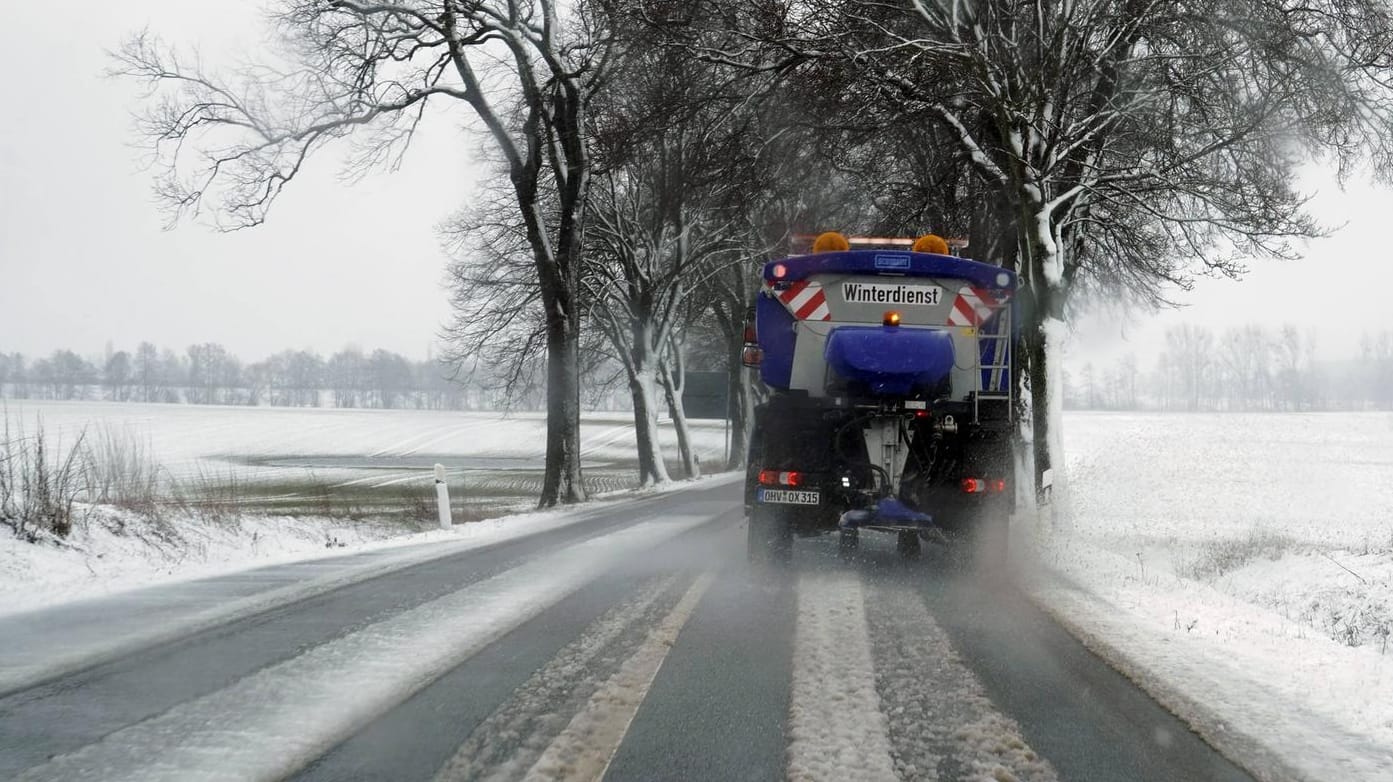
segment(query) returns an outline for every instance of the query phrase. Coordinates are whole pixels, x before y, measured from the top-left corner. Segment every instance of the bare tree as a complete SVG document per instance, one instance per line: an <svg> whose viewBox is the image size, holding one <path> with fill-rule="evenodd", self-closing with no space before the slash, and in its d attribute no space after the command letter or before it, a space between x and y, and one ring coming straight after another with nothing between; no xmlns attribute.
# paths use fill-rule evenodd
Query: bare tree
<svg viewBox="0 0 1393 782"><path fill-rule="evenodd" d="M130 354L124 351L116 351L108 359L103 370L103 381L108 390L108 398L112 401L126 401L129 397L130 386L132 379L132 364Z"/></svg>
<svg viewBox="0 0 1393 782"><path fill-rule="evenodd" d="M483 126L505 166L530 248L546 326L548 417L547 456L541 504L584 499L579 454L579 312L574 300L582 259L581 237L590 172L590 154L583 130L587 105L611 58L605 13L600 3L560 3L555 0L408 0L383 4L350 0L279 0L270 14L280 35L283 55L224 77L143 33L128 40L117 56L117 73L145 81L163 100L154 100L141 125L161 168L156 190L175 217L211 206L221 226L234 229L260 224L285 186L299 175L306 160L336 140L354 136L358 142L349 164L350 173L399 163L432 104L460 105Z"/></svg>
<svg viewBox="0 0 1393 782"><path fill-rule="evenodd" d="M1205 398L1206 390L1211 380L1215 357L1213 333L1207 329L1189 324L1183 324L1166 330L1166 353L1168 370L1173 372L1185 400L1187 409L1193 411L1201 409L1201 401Z"/></svg>
<svg viewBox="0 0 1393 782"><path fill-rule="evenodd" d="M139 401L146 402L156 402L160 371L158 350L155 345L149 342L141 342L138 346L135 354L133 371L135 384L139 390L138 395Z"/></svg>
<svg viewBox="0 0 1393 782"><path fill-rule="evenodd" d="M1387 49L1393 30L1387 5L1373 0L1320 0L1297 7L1275 0L1157 2L1118 0L1054 3L846 0L759 3L741 18L748 22L744 44L706 50L706 57L758 69L795 73L840 65L875 87L882 101L938 124L952 144L942 151L968 162L977 178L1011 207L998 213L1014 240L1027 316L1026 348L1033 399L1036 479L1052 464L1061 436L1049 426L1059 399L1050 393L1069 295L1080 289L1105 286L1159 304L1167 284L1186 285L1192 264L1237 275L1241 255L1292 255L1287 238L1317 233L1291 183L1300 152L1331 155L1343 170L1363 157L1386 169L1393 144Z"/></svg>

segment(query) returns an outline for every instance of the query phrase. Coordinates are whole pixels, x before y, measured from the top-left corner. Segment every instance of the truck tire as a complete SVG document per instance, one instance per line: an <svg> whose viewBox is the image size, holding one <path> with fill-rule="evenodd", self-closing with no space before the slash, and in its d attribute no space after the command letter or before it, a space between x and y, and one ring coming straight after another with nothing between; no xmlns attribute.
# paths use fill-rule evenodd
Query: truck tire
<svg viewBox="0 0 1393 782"><path fill-rule="evenodd" d="M970 555L975 570L979 573L994 578L1007 576L1009 564L1010 508L1008 501L995 501L987 504L974 515L968 539L971 548Z"/></svg>
<svg viewBox="0 0 1393 782"><path fill-rule="evenodd" d="M859 548L859 532L855 529L841 529L839 532L839 556L844 559L852 559L857 556Z"/></svg>
<svg viewBox="0 0 1393 782"><path fill-rule="evenodd" d="M904 558L910 559L918 557L921 551L919 531L914 530L900 530L897 534L897 552Z"/></svg>
<svg viewBox="0 0 1393 782"><path fill-rule="evenodd" d="M751 562L760 565L785 563L791 559L793 538L792 529L787 518L779 509L756 504L750 510L748 524L748 555Z"/></svg>

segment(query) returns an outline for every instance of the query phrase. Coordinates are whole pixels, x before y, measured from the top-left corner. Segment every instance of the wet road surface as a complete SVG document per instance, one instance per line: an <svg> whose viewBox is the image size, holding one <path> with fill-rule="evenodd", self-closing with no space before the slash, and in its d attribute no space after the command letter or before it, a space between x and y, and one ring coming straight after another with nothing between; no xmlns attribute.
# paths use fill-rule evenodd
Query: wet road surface
<svg viewBox="0 0 1393 782"><path fill-rule="evenodd" d="M964 551L935 544L911 561L868 532L858 558L841 560L834 538L799 540L790 566L753 569L747 562L738 484L724 482L605 510L560 529L428 559L353 557L166 587L0 620L0 673L25 671L0 699L0 779L132 779L470 780L474 779L931 780L1245 780L1249 778L1041 613L1000 574L978 574ZM207 618L207 603L274 592L282 596L222 621ZM296 593L295 579L329 572L340 581Z"/></svg>

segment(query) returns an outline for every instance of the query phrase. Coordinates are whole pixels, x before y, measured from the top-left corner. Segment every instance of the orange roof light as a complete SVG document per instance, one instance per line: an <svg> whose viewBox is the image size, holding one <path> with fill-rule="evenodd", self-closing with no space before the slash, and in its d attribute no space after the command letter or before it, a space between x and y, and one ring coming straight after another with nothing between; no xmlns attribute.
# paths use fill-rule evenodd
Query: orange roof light
<svg viewBox="0 0 1393 782"><path fill-rule="evenodd" d="M850 249L850 245L846 237L840 233L836 232L825 232L816 237L812 247L812 253L841 252L846 251Z"/></svg>
<svg viewBox="0 0 1393 782"><path fill-rule="evenodd" d="M897 311L888 311L884 313L883 320L883 325L889 327L899 327L901 320L901 314Z"/></svg>
<svg viewBox="0 0 1393 782"><path fill-rule="evenodd" d="M918 238L915 242L912 248L914 252L939 254L944 255L949 254L949 246L946 240L939 236L934 234L927 234Z"/></svg>

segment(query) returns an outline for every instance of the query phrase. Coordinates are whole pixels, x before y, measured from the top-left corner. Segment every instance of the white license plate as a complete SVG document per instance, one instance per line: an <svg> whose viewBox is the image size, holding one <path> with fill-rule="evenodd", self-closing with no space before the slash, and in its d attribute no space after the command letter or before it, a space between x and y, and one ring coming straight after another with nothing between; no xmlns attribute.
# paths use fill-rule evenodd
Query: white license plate
<svg viewBox="0 0 1393 782"><path fill-rule="evenodd" d="M772 489L759 489L757 499L760 503L779 504L818 505L820 500L820 493L816 491L807 491Z"/></svg>

